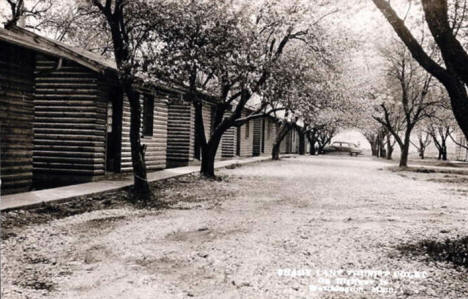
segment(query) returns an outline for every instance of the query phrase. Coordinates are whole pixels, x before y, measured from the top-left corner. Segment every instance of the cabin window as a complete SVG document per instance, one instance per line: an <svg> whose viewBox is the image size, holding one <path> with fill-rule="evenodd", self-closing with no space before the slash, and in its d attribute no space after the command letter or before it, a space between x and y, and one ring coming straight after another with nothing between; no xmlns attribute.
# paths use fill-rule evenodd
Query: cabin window
<svg viewBox="0 0 468 299"><path fill-rule="evenodd" d="M246 128L245 138L247 139L249 138L250 128L250 121L247 121L246 124L245 128Z"/></svg>
<svg viewBox="0 0 468 299"><path fill-rule="evenodd" d="M152 96L146 95L144 97L143 118L143 136L153 136L154 111L154 99Z"/></svg>
<svg viewBox="0 0 468 299"><path fill-rule="evenodd" d="M112 133L113 121L113 106L111 101L110 100L107 104L107 133Z"/></svg>

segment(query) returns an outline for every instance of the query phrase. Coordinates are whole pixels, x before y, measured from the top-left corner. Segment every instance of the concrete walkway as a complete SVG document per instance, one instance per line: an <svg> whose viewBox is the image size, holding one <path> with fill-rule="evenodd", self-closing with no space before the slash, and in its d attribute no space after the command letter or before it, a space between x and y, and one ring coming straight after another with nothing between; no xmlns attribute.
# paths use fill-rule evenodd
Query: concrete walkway
<svg viewBox="0 0 468 299"><path fill-rule="evenodd" d="M104 192L118 190L133 185L133 179L131 175L127 177L119 180L104 180L100 181L55 188L2 196L0 200L0 211L22 208L28 208L40 205L47 202L60 202L69 200L78 197L91 195ZM152 182L180 176L198 172L201 166L187 166L183 167L162 170L154 172L148 173L148 180ZM262 157L240 158L231 160L219 161L215 162L215 169L222 168L236 164L245 164L263 161L270 160L269 156Z"/></svg>

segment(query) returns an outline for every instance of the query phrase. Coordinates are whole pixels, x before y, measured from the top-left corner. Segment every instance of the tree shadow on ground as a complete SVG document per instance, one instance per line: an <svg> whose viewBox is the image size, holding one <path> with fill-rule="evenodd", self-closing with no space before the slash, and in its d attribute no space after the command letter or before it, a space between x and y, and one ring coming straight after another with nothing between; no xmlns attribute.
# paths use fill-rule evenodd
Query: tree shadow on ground
<svg viewBox="0 0 468 299"><path fill-rule="evenodd" d="M396 247L400 252L406 255L411 255L426 256L427 261L447 262L454 265L463 267L468 271L468 236L457 239L447 239L443 241L429 240L423 240L414 244L404 244Z"/></svg>
<svg viewBox="0 0 468 299"><path fill-rule="evenodd" d="M33 225L42 224L54 220L94 211L108 209L129 208L149 210L180 209L175 205L179 202L201 202L226 197L233 194L224 190L223 183L228 183L231 179L226 176L220 176L215 179L205 179L197 175L185 175L178 177L159 181L151 183L152 200L148 201L134 201L133 199L131 187L87 196L82 196L67 200L65 202L45 203L35 207L2 212L0 216L2 227L0 239L5 240L14 237L26 227Z"/></svg>

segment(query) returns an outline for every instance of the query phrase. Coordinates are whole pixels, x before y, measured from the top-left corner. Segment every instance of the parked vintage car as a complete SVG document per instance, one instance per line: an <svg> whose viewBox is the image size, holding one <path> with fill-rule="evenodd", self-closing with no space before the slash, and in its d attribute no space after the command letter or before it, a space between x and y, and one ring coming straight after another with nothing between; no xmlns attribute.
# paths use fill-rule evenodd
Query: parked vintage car
<svg viewBox="0 0 468 299"><path fill-rule="evenodd" d="M358 145L355 144L350 142L338 141L334 141L331 145L327 146L323 149L323 153L349 153L349 155L353 156L358 156L362 152Z"/></svg>

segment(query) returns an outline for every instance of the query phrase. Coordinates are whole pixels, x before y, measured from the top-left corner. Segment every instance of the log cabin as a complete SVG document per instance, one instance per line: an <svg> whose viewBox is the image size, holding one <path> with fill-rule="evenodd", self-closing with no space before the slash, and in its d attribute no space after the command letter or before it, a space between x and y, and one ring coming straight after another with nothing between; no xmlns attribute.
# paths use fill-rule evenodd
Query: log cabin
<svg viewBox="0 0 468 299"><path fill-rule="evenodd" d="M236 137L236 155L242 157L258 156L267 155L267 156L271 155L274 141L276 137L276 133L278 128L277 122L275 118L271 116L266 116L250 120L248 122L237 128ZM242 113L242 117L245 117L254 111L246 107Z"/></svg>
<svg viewBox="0 0 468 299"><path fill-rule="evenodd" d="M8 30L0 29L1 54L0 59L0 99L2 106L0 111L2 156L1 161L2 194L26 191L32 188L50 187L94 180L107 174L131 171L131 161L129 135L130 114L128 100L119 92L116 84L117 72L113 62L95 54L43 37L19 27L13 27ZM166 158L168 99L181 96L182 90L159 85L146 86L142 84L137 87L142 105L142 143L146 145L146 159L148 171L166 168Z"/></svg>
<svg viewBox="0 0 468 299"><path fill-rule="evenodd" d="M289 130L289 131L281 143L280 148L280 153L283 154L294 154L299 152L299 135L296 129L294 127Z"/></svg>
<svg viewBox="0 0 468 299"><path fill-rule="evenodd" d="M253 123L254 128L253 131L254 136L253 137L253 156L271 155L273 146L274 140L276 136L277 128L276 123L274 118L269 116L265 116L254 120Z"/></svg>
<svg viewBox="0 0 468 299"><path fill-rule="evenodd" d="M237 151L238 143L238 128L234 126L230 128L223 134L221 141L220 148L221 150L218 149L217 156L217 158L224 159L229 159L233 158L238 155ZM230 115L230 112L228 112L227 115Z"/></svg>
<svg viewBox="0 0 468 299"><path fill-rule="evenodd" d="M195 120L195 108L190 101L186 101L182 95L178 98L173 98L169 101L168 112L167 137L167 167L169 168L185 166L198 163L201 157L201 152L200 145L196 137L198 133L196 132L197 128ZM203 123L205 134L207 141L211 134L212 126L213 112L215 101L214 97L204 96L202 107Z"/></svg>
<svg viewBox="0 0 468 299"><path fill-rule="evenodd" d="M10 43L0 34L0 151L0 168L1 186L2 194L15 193L29 190L32 184L33 123L34 63L34 51Z"/></svg>
<svg viewBox="0 0 468 299"><path fill-rule="evenodd" d="M236 155L240 157L249 157L253 156L253 141L254 125L253 127L254 120L250 120L245 123L237 128L237 138L236 151ZM244 110L241 115L241 117L245 117L250 113L246 110Z"/></svg>
<svg viewBox="0 0 468 299"><path fill-rule="evenodd" d="M200 159L201 152L196 136L195 113L193 105L182 98L176 99L172 99L169 104L168 126L167 163L167 167L177 167L189 165L198 164ZM253 120L246 125L239 127L234 126L228 129L222 136L216 155L217 160L234 158L236 156L248 157L252 156L253 128ZM200 95L203 99L203 119L206 139L209 138L213 129L214 107L216 103L216 98L206 94ZM241 114L244 118L248 113L247 110ZM230 115L232 111L226 111L225 117ZM248 134L245 130L249 130Z"/></svg>

